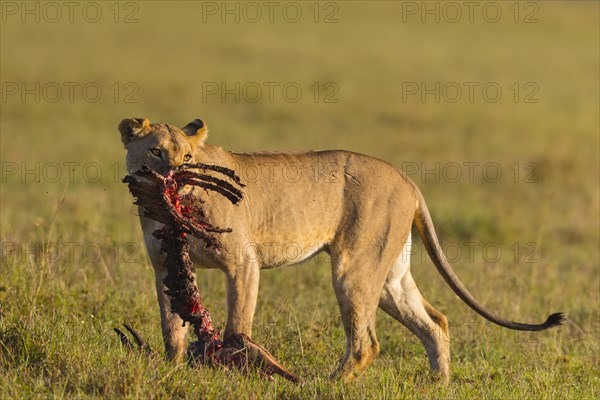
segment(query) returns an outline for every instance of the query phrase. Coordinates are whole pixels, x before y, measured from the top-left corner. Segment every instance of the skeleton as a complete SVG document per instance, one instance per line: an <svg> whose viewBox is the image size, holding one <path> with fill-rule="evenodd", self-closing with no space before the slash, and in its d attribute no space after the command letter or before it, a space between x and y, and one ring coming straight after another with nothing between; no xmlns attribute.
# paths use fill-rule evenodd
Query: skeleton
<svg viewBox="0 0 600 400"><path fill-rule="evenodd" d="M137 199L134 203L143 207L145 216L164 224L163 228L155 231L153 235L162 242L162 250L166 255L163 264L168 272L163 282L167 288L166 294L171 298L172 312L177 313L185 323L190 323L198 340L190 344L187 353L190 364L202 364L244 370L256 369L264 378L273 379L273 375L277 374L293 382L300 382L299 378L277 362L269 352L242 333L230 335L224 341L220 341L220 334L212 324L210 312L202 306L200 293L195 283L195 279L189 254L189 246L186 236L190 234L204 241L206 248L212 248L218 253L223 247L215 234L230 233L231 229L218 228L203 220L205 216L201 206L202 200L191 195L180 196L179 189L187 185L200 187L221 194L233 204L238 204L242 199L242 190L244 186L232 170L217 166L198 163L190 165L186 164L173 169L165 176L145 167L122 180L127 184L132 195ZM130 325L123 325L132 335L139 349L150 354L154 353L150 347ZM115 328L124 346L130 349L135 348L125 333ZM207 171L219 173L227 180L206 174Z"/></svg>

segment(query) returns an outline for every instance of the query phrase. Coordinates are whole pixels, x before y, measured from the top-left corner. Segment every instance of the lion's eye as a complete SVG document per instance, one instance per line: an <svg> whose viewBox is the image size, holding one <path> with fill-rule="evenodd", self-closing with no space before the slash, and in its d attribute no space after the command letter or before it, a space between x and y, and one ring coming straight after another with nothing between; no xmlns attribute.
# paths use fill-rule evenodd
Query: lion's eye
<svg viewBox="0 0 600 400"><path fill-rule="evenodd" d="M150 150L153 155L157 157L161 157L161 150L157 148L151 148Z"/></svg>
<svg viewBox="0 0 600 400"><path fill-rule="evenodd" d="M191 160L192 158L193 157L189 154L186 154L183 158L184 162L187 162Z"/></svg>

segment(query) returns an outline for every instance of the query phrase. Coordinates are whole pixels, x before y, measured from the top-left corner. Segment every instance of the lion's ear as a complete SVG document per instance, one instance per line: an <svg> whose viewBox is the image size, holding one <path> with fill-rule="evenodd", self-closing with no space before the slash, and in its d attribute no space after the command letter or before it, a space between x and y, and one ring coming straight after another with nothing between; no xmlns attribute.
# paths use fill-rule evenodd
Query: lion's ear
<svg viewBox="0 0 600 400"><path fill-rule="evenodd" d="M121 140L125 146L133 140L141 138L147 135L150 131L150 121L145 118L126 118L121 121L118 128L121 134Z"/></svg>
<svg viewBox="0 0 600 400"><path fill-rule="evenodd" d="M206 125L202 119L196 119L182 128L183 132L187 135L189 140L197 144L199 144L205 141L208 135L208 129Z"/></svg>

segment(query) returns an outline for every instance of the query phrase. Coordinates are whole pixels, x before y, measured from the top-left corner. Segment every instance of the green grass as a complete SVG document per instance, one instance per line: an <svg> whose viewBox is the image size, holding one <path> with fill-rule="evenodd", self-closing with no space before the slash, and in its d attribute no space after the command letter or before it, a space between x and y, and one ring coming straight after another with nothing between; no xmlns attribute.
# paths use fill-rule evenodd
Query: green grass
<svg viewBox="0 0 600 400"><path fill-rule="evenodd" d="M64 97L55 103L10 96L2 101L0 127L3 170L0 197L2 257L0 269L0 398L60 397L203 398L598 398L600 390L599 249L599 9L595 2L540 2L537 24L514 24L510 16L493 25L478 18L475 23L403 23L400 2L340 2L336 24L314 24L307 18L298 23L220 23L216 18L203 23L200 3L139 2L138 24L114 24L106 2L102 21L90 25L77 16L74 23L22 23L11 17L1 25L0 67L3 83L98 82L104 93L97 103L85 101L77 91L73 103ZM423 347L413 335L381 312L377 327L382 353L356 382L348 385L326 380L344 350L344 336L324 256L298 267L263 272L253 335L282 362L308 382L302 387L280 380L270 384L256 377L208 369L195 370L122 350L111 328L130 321L158 350L162 347L152 268L146 255L132 199L120 179L125 155L115 126L128 115L181 125L202 116L211 128L210 142L237 151L341 148L377 156L399 167L469 162L498 163L504 174L497 183L484 179L478 168L472 182L465 178L457 182L413 175L426 197L443 243L479 243L471 261L464 253L453 264L459 276L476 297L497 313L515 320L541 322L550 312L567 311L570 320L563 327L540 333L515 333L487 324L457 299L422 253L414 256L413 275L425 297L450 319L452 342L452 383L446 389L432 382ZM497 82L505 91L500 102L440 102L402 101L402 82ZM277 95L274 102L221 101L217 96L202 99L202 83L296 82L305 90L301 100L290 104ZM219 327L225 324L225 279L219 271L198 271L199 288ZM338 85L337 103L314 102L308 86L332 81ZM509 85L536 82L538 103L513 102ZM124 91L115 102L110 85L137 84L136 103L124 103ZM481 246L496 242L504 253L497 262L483 256ZM524 182L527 161L535 164L537 184ZM34 173L21 177L21 167L31 168L39 162L39 183ZM62 178L53 181L49 163L60 163ZM69 183L66 162L79 162ZM516 183L509 167L517 162L521 169ZM515 264L513 243L517 242L520 253ZM9 165L18 167L17 175L8 174ZM103 174L96 180L94 166Z"/></svg>

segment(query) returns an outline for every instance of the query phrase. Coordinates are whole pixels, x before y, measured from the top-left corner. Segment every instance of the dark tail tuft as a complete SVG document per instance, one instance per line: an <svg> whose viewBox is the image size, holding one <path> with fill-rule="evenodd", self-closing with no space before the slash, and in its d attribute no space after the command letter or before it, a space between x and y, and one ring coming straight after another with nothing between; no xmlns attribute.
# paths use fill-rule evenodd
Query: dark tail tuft
<svg viewBox="0 0 600 400"><path fill-rule="evenodd" d="M547 329L552 327L561 325L566 319L566 315L563 313L554 313L549 316L543 325L544 329Z"/></svg>

